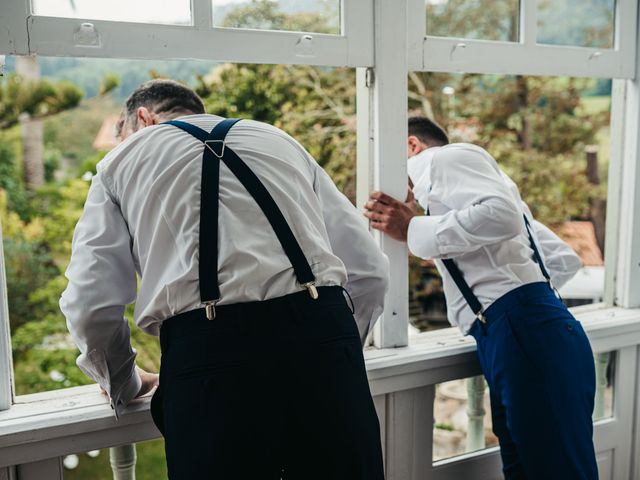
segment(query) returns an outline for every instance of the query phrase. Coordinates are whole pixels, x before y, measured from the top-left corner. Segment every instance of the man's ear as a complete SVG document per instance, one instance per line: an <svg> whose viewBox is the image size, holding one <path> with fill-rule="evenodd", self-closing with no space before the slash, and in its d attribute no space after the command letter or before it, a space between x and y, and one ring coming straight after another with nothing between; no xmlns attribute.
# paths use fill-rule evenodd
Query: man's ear
<svg viewBox="0 0 640 480"><path fill-rule="evenodd" d="M141 129L142 128L157 124L159 123L157 115L150 111L145 107L142 106L137 109L137 119Z"/></svg>
<svg viewBox="0 0 640 480"><path fill-rule="evenodd" d="M422 143L417 137L413 135L409 135L407 140L408 142L408 148L409 156L413 156L420 152L423 148L422 147Z"/></svg>

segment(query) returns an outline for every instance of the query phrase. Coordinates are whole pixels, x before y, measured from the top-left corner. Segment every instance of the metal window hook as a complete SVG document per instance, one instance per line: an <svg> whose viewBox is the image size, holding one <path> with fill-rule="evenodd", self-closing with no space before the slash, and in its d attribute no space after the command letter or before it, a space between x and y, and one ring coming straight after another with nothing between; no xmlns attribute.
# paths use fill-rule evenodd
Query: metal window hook
<svg viewBox="0 0 640 480"><path fill-rule="evenodd" d="M453 60L453 57L457 49L465 49L467 48L467 44L463 42L457 42L452 48L450 54L450 60Z"/></svg>

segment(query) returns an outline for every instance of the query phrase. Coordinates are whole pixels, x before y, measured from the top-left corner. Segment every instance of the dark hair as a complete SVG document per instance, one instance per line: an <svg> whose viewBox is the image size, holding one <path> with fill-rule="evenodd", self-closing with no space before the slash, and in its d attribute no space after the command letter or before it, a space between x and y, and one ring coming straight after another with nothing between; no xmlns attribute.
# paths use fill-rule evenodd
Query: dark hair
<svg viewBox="0 0 640 480"><path fill-rule="evenodd" d="M408 135L417 137L420 141L429 145L430 146L438 146L447 145L449 141L448 137L443 128L431 120L425 117L411 117L408 121Z"/></svg>
<svg viewBox="0 0 640 480"><path fill-rule="evenodd" d="M166 114L186 112L186 113L201 114L206 112L202 101L198 95L190 88L175 81L167 79L155 79L146 82L139 86L128 98L125 103L125 116L129 117L135 113L139 107L145 107L154 113L159 114Z"/></svg>

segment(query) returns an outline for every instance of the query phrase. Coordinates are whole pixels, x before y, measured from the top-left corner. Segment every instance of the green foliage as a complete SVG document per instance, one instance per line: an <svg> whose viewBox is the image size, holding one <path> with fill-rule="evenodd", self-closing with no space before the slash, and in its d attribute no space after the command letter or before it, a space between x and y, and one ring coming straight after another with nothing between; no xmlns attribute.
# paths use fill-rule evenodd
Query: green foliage
<svg viewBox="0 0 640 480"><path fill-rule="evenodd" d="M0 82L0 129L8 128L17 123L20 115L24 113L36 118L54 114L77 106L82 98L83 94L81 90L69 81L60 81L53 83L45 79L27 80L16 74L9 74L4 82Z"/></svg>
<svg viewBox="0 0 640 480"><path fill-rule="evenodd" d="M100 86L99 93L102 97L103 96L115 90L119 86L121 82L120 78L117 74L109 72L111 73L106 74L102 81Z"/></svg>
<svg viewBox="0 0 640 480"><path fill-rule="evenodd" d="M221 26L235 28L246 28L272 30L297 31L320 33L340 34L340 27L335 8L331 9L328 4L324 12L308 12L286 13L281 9L277 2L270 0L251 0L249 3L236 7L226 14Z"/></svg>

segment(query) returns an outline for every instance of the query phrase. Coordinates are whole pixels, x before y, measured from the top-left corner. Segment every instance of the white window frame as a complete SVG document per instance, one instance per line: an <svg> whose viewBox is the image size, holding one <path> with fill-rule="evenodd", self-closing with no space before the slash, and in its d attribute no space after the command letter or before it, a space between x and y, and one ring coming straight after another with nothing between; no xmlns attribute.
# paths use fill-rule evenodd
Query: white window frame
<svg viewBox="0 0 640 480"><path fill-rule="evenodd" d="M11 55L25 55L154 59L193 58L225 62L279 64L305 64L321 66L371 66L373 61L372 4L365 0L341 0L341 34L337 35L314 33L213 27L211 0L191 0L192 25L168 25L42 16L31 14L29 0L19 0L3 5L0 20L0 50ZM95 42L85 41L83 46L73 38L83 24L97 34Z"/></svg>
<svg viewBox="0 0 640 480"><path fill-rule="evenodd" d="M409 16L409 33L412 47L409 51L409 61L410 69L418 71L551 76L593 77L600 78L633 78L635 72L636 22L638 6L636 0L619 0L615 1L614 26L614 48L598 48L537 44L537 0L520 0L520 25L518 42L497 41L431 36L426 31L425 0L408 0L416 13L420 8L424 14Z"/></svg>
<svg viewBox="0 0 640 480"><path fill-rule="evenodd" d="M615 47L608 50L535 44L536 0L521 0L521 42L510 43L425 36L426 17L424 0L342 0L342 35L311 34L313 47L301 53L296 46L304 33L220 28L212 27L210 0L192 0L193 26L155 25L89 20L101 37L99 47L77 46L72 36L84 21L76 19L34 16L29 13L28 0L3 5L0 23L0 53L119 58L135 57L152 59L191 58L239 62L323 65L357 67L358 108L358 205L362 203L372 189L382 190L403 199L407 190L406 155L407 117L406 104L408 70L517 74L588 76L626 79L623 97L614 102L626 108L614 108L614 121L623 122L625 134L614 136L614 151L622 152L619 164L612 160L612 185L619 181L626 211L633 212L627 205L640 207L640 178L626 176L635 174L640 147L632 137L640 121L637 85L631 80L636 74L637 3L633 0L616 1ZM400 347L408 345L408 267L406 246L387 237L376 235L391 264L391 280L384 313L373 338L377 348ZM640 238L640 223L629 213L621 223L615 214L620 210L610 203L609 231L624 233L621 224L630 229L626 240L620 235L608 236L621 239L607 256L607 262L619 265L615 278L609 273L609 291L625 291L618 304L629 307L640 304L640 276L640 262L629 262L640 254L640 245L634 245L632 239ZM0 311L0 358L12 358L6 331L8 321L5 309ZM7 406L3 399L13 397L12 372L0 371L0 409ZM0 285L0 300L6 303L6 294Z"/></svg>

